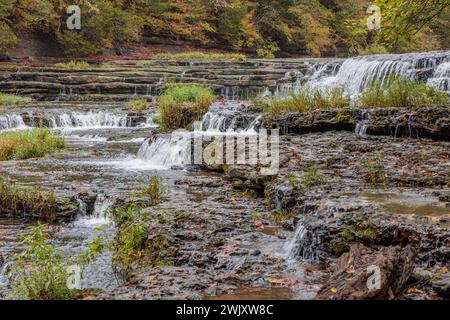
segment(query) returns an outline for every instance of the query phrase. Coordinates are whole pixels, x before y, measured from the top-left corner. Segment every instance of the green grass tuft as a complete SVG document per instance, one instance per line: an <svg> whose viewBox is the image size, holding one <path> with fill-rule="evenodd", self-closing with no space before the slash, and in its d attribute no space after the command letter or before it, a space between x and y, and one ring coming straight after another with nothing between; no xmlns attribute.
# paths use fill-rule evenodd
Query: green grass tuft
<svg viewBox="0 0 450 320"><path fill-rule="evenodd" d="M143 98L139 99L136 99L132 100L127 103L127 108L128 108L135 112L142 112L146 111L149 107L149 103L148 103L147 99Z"/></svg>
<svg viewBox="0 0 450 320"><path fill-rule="evenodd" d="M168 84L165 91L158 99L159 116L156 120L160 126L162 131L169 132L181 128L185 128L194 121L198 121L202 119L203 115L207 112L209 107L216 97L210 88L196 84Z"/></svg>
<svg viewBox="0 0 450 320"><path fill-rule="evenodd" d="M190 51L192 52L170 53L160 53L154 56L157 59L171 60L184 61L196 60L213 61L224 61L243 62L247 60L246 56L242 54L232 53L212 53L196 51Z"/></svg>
<svg viewBox="0 0 450 320"><path fill-rule="evenodd" d="M19 160L42 157L46 155L65 148L64 138L52 132L46 128L38 128L28 131L19 131L0 133L0 161L13 160Z"/></svg>
<svg viewBox="0 0 450 320"><path fill-rule="evenodd" d="M74 70L78 70L85 69L90 67L89 63L82 61L70 60L72 61L67 62L57 63L56 62L55 67L65 69Z"/></svg>
<svg viewBox="0 0 450 320"><path fill-rule="evenodd" d="M0 105L9 106L18 105L22 105L32 103L33 99L29 97L25 97L17 95L10 94L0 93Z"/></svg>
<svg viewBox="0 0 450 320"><path fill-rule="evenodd" d="M397 108L404 108L425 106L440 105L448 104L449 99L446 93L434 88L430 87L423 83L419 83L396 76L391 76L384 85L379 81L372 81L366 89L364 90L360 99L360 105L365 107L382 108L390 107Z"/></svg>

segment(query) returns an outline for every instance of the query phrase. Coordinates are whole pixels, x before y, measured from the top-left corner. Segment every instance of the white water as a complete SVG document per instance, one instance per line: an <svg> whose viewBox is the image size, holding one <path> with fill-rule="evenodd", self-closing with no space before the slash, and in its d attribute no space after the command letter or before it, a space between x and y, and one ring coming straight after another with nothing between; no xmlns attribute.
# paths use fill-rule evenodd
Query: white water
<svg viewBox="0 0 450 320"><path fill-rule="evenodd" d="M426 72L431 71L429 77L424 79L429 85L439 89L445 91L450 95L450 51L445 52L432 52L365 56L341 60L337 60L313 65L305 77L300 73L287 73L282 83L278 85L274 93L275 95L280 96L292 93L298 93L304 87L321 90L330 90L336 88L343 88L353 97L357 97L371 81L376 80L384 82L392 75L396 75L413 80L417 80L421 72ZM286 82L286 78L291 80Z"/></svg>
<svg viewBox="0 0 450 320"><path fill-rule="evenodd" d="M357 125L356 123L355 133L362 136L366 135L367 127L372 117L371 113L368 109L368 111L364 111L362 115L362 119L358 121Z"/></svg>
<svg viewBox="0 0 450 320"><path fill-rule="evenodd" d="M92 215L86 215L86 204L81 200L79 200L80 206L80 214L74 222L74 226L79 227L94 228L103 225L109 224L110 220L108 210L111 206L113 204L113 200L103 194L99 194L95 202L94 206L94 210Z"/></svg>
<svg viewBox="0 0 450 320"><path fill-rule="evenodd" d="M55 116L50 119L51 121L52 128L57 129L73 129L80 128L84 129L89 128L89 129L104 128L118 128L127 126L127 114L118 114L102 111L90 111L86 113L75 112L60 114Z"/></svg>
<svg viewBox="0 0 450 320"><path fill-rule="evenodd" d="M0 131L20 130L29 128L25 125L25 124L21 115L0 115Z"/></svg>

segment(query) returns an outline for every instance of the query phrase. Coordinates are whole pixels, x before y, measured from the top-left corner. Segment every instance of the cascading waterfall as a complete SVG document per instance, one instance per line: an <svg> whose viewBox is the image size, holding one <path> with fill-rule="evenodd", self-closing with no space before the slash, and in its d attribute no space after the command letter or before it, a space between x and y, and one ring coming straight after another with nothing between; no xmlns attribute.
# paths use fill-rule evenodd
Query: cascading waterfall
<svg viewBox="0 0 450 320"><path fill-rule="evenodd" d="M173 166L179 166L191 164L192 138L196 135L229 135L238 134L242 135L250 134L254 134L261 123L263 115L257 114L247 123L241 129L237 128L237 123L240 116L235 110L240 106L237 104L232 104L224 106L213 104L208 112L204 115L201 126L202 129L194 132L181 132L168 135L159 136L153 139L149 139L144 142L139 150L137 159L145 161L146 165L158 169L169 169Z"/></svg>
<svg viewBox="0 0 450 320"><path fill-rule="evenodd" d="M116 114L103 111L94 112L92 111L87 112L88 113L75 112L60 114L50 118L52 128L96 128L107 127L111 128L120 127L127 127L127 114Z"/></svg>
<svg viewBox="0 0 450 320"><path fill-rule="evenodd" d="M108 209L114 204L114 200L102 193L98 195L94 204L94 209L91 215L87 215L86 203L80 199L78 200L80 208L80 214L77 219L74 223L80 227L93 227L110 223L108 212Z"/></svg>
<svg viewBox="0 0 450 320"><path fill-rule="evenodd" d="M12 130L23 129L27 128L26 124L25 124L22 116L18 115L0 115L0 131L8 130Z"/></svg>
<svg viewBox="0 0 450 320"><path fill-rule="evenodd" d="M288 261L296 261L300 258L304 261L310 261L316 263L320 261L319 252L317 249L321 243L320 237L314 234L310 231L300 222L299 222L296 228L293 238L283 246L283 257Z"/></svg>
<svg viewBox="0 0 450 320"><path fill-rule="evenodd" d="M450 96L450 61L441 64L436 68L432 76L428 79L427 83L428 85L439 89L443 91L446 91Z"/></svg>
<svg viewBox="0 0 450 320"><path fill-rule="evenodd" d="M357 122L355 130L355 133L362 136L366 135L367 127L367 126L370 121L372 117L371 111L369 110L365 110L362 115L362 119Z"/></svg>
<svg viewBox="0 0 450 320"><path fill-rule="evenodd" d="M366 56L347 59L339 62L333 61L315 67L310 71L311 75L306 77L306 85L311 88L318 89L331 89L340 87L344 87L352 95L359 94L372 80L377 80L383 83L388 79L390 75L397 75L402 77L419 81L428 80L429 84L441 90L450 78L449 73L450 52L430 52L428 53L418 53L379 55ZM431 74L428 79L424 79L427 70Z"/></svg>

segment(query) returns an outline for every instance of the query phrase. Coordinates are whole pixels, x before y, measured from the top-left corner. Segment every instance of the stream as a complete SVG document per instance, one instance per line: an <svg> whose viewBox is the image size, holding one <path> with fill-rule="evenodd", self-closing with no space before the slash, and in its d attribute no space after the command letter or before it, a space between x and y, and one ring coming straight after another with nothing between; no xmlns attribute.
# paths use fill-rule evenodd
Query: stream
<svg viewBox="0 0 450 320"><path fill-rule="evenodd" d="M268 207L262 198L237 191L232 181L225 179L222 173L203 169L190 163L191 141L192 134L207 136L253 136L263 127L263 121L261 113L245 111L254 96L293 94L305 85L314 88L329 89L344 85L356 97L372 78L386 81L389 74L396 74L425 82L450 94L450 52L376 56L331 60L281 61L281 67L274 62L261 62L228 69L218 66L195 64L174 67L180 81L194 81L201 76L201 68L219 70L218 77L225 75L227 85L214 82L215 90L223 98L212 105L195 132L178 132L172 135L158 134L153 120L157 111L137 115L124 108L122 100L134 96L155 97L159 92L163 70L156 69L149 79L135 77L137 84L121 87L115 92L104 83L91 92L80 77L79 88L73 84L56 83L62 88L58 93L36 90L39 101L27 107L0 110L0 131L25 130L43 124L64 136L68 146L67 150L41 159L3 162L0 167L0 173L21 185L48 188L61 195L95 194L95 201L91 208L79 197L79 213L74 221L49 225L53 242L68 252L78 252L86 248L89 241L100 233L110 240L116 231L107 212L117 199L133 195L153 174L161 177L168 190L168 200L156 207L159 212L181 212L195 217L180 230L170 230L179 241L180 265L147 271L139 276L131 286L114 274L109 251L99 255L84 274L83 287L101 289L99 297L111 299L203 298L212 299L313 299L325 277L324 271L319 268L321 236L308 238L310 231L301 224L286 228L272 221L269 216L285 205L282 200L273 208ZM352 179L354 158L348 168L337 166L326 170L339 170L345 186L334 193L330 201L321 199L331 216L344 210L340 207L376 208L394 215L411 214L426 216L450 217L449 209L427 191L413 186L399 196L395 191L382 196L382 192L369 193ZM420 145L392 137L375 138L366 135L366 130L372 119L370 112L365 112L357 122L354 132L309 135L281 139L287 150L297 143L302 160L323 160L346 156L333 149L343 141L371 147L383 145L394 153L409 148L419 151ZM18 240L32 223L16 218L0 217L0 255L4 262L0 270L0 297L9 291L8 271L14 256L23 249ZM18 72L0 86L2 90L31 91L33 79L23 83L21 77L34 77L32 72L26 75ZM110 73L126 82L125 77L133 78L134 68L124 65L125 70ZM430 142L427 150L448 152L448 145ZM248 77L253 73L262 76L252 84ZM264 80L264 74L277 74L276 80ZM153 284L145 279L159 274ZM219 238L224 242L222 246L214 247ZM285 178L289 174L282 170L280 177ZM90 78L98 76L103 71L96 71ZM448 161L438 164L447 169ZM46 77L53 79L52 70ZM280 187L280 194L287 190Z"/></svg>

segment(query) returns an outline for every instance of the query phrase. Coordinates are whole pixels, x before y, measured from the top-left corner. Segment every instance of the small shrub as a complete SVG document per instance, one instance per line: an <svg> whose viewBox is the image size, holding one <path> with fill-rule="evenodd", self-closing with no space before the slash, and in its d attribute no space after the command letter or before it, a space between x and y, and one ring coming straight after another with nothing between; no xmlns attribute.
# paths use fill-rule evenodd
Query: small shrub
<svg viewBox="0 0 450 320"><path fill-rule="evenodd" d="M347 96L342 88L332 90L328 92L317 90L310 90L304 87L299 93L286 96L287 97L277 98L273 99L263 106L264 112L269 119L284 114L294 112L306 112L321 109L344 108L350 106L350 98Z"/></svg>
<svg viewBox="0 0 450 320"><path fill-rule="evenodd" d="M68 62L58 63L55 64L55 67L64 69L75 70L79 70L89 68L89 63L82 61L78 61L72 60Z"/></svg>
<svg viewBox="0 0 450 320"><path fill-rule="evenodd" d="M280 225L287 221L296 217L297 215L298 214L294 211L290 212L277 212L272 214L272 218L271 216L273 222Z"/></svg>
<svg viewBox="0 0 450 320"><path fill-rule="evenodd" d="M164 201L166 192L166 189L163 183L161 178L156 176L151 176L153 177L150 177L148 185L144 188L143 192L145 196L147 196L150 200L150 205L155 205L160 203Z"/></svg>
<svg viewBox="0 0 450 320"><path fill-rule="evenodd" d="M82 291L77 289L71 289L67 286L67 282L71 274L67 267L75 265L83 270L103 248L96 246L96 250L91 251L91 246L85 251L80 253L74 257L69 257L65 254L55 245L49 243L50 236L46 231L46 225L42 224L30 228L30 233L25 235L21 236L21 242L25 247L24 252L19 255L16 263L12 270L14 277L11 284L12 290L7 298L14 299L41 300L66 300L80 298L82 297Z"/></svg>
<svg viewBox="0 0 450 320"><path fill-rule="evenodd" d="M350 122L354 120L354 119L351 114L350 114L347 112L338 112L335 117L335 121L339 123L344 122Z"/></svg>
<svg viewBox="0 0 450 320"><path fill-rule="evenodd" d="M142 98L140 99L135 99L127 103L127 108L128 108L135 112L141 112L145 111L149 108L149 104L147 100L148 99Z"/></svg>
<svg viewBox="0 0 450 320"><path fill-rule="evenodd" d="M8 106L17 105L22 105L32 103L33 99L29 97L24 97L16 95L10 94L0 93L0 105Z"/></svg>
<svg viewBox="0 0 450 320"><path fill-rule="evenodd" d="M379 81L372 81L362 94L359 102L362 106L367 107L382 108L387 107L402 108L435 105L442 105L447 104L449 100L446 93L434 88L430 87L423 83L419 83L396 76L390 76L384 84Z"/></svg>
<svg viewBox="0 0 450 320"><path fill-rule="evenodd" d="M243 62L247 60L246 56L242 54L230 53L211 53L196 51L191 52L173 53L160 53L154 56L157 59L171 60L184 61L199 60L212 61L232 61Z"/></svg>
<svg viewBox="0 0 450 320"><path fill-rule="evenodd" d="M0 133L0 161L11 160L20 160L39 157L42 157L48 154L65 148L64 138L52 132L46 128L37 128L29 131L19 131Z"/></svg>
<svg viewBox="0 0 450 320"><path fill-rule="evenodd" d="M385 170L383 157L381 153L377 152L374 152L370 158L364 160L364 164L368 173L366 177L365 176L365 180L373 184L382 183L386 181L388 175L387 174Z"/></svg>
<svg viewBox="0 0 450 320"><path fill-rule="evenodd" d="M207 112L209 107L216 97L215 96L210 88L196 84L169 84L162 95L158 97L159 115L155 121L160 125L162 131L171 131L181 128L185 128L194 121L198 121L202 119L203 115Z"/></svg>

